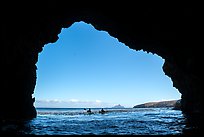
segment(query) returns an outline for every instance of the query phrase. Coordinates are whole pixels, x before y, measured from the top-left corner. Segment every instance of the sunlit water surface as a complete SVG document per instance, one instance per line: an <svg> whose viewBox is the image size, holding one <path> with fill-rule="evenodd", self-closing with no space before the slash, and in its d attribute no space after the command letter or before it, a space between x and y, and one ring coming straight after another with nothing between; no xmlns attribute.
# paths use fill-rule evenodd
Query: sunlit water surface
<svg viewBox="0 0 204 137"><path fill-rule="evenodd" d="M183 116L181 111L177 110L172 110L172 108L136 108L114 109L110 108L104 109L108 112L104 114L99 113L100 109L94 108L92 110L93 114L89 114L82 108L65 108L61 109L47 108L37 108L38 117L30 121L25 122L21 128L14 125L9 127L5 127L1 130L12 130L18 134L39 135L177 135L182 134L182 131L185 126L185 119Z"/></svg>

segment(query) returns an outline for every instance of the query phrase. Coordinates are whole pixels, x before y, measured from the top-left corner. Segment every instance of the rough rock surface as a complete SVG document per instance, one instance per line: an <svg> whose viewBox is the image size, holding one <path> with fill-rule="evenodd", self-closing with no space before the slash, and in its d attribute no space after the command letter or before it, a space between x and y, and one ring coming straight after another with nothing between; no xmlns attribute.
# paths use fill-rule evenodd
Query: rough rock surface
<svg viewBox="0 0 204 137"><path fill-rule="evenodd" d="M200 30L199 19L199 12L195 12L196 7L191 3L158 3L140 3L133 1L127 1L123 2L117 1L111 4L107 1L99 2L92 1L90 5L87 0L83 3L79 2L66 3L60 1L44 1L38 2L30 1L22 3L12 2L7 2L1 3L0 15L1 51L0 57L1 63L1 78L0 119L29 119L36 116L36 112L33 103L34 99L32 97L36 82L36 64L38 60L38 55L46 44L56 42L59 34L62 28L67 28L75 22L79 21L83 21L87 23L91 23L96 29L106 31L112 36L116 38L121 42L125 43L129 48L137 50L143 50L161 56L165 61L163 68L165 74L171 78L173 82L173 86L178 89L182 95L181 108L184 113L191 116L198 115L203 119L203 94L202 96L203 87L201 83L201 74L203 73L202 64L202 48L198 42L200 38L198 31Z"/></svg>

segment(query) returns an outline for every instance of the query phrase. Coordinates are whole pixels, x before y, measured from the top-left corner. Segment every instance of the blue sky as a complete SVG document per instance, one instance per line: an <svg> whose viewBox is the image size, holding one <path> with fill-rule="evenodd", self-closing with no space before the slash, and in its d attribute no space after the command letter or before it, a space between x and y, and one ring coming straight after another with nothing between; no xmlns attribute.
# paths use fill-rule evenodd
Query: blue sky
<svg viewBox="0 0 204 137"><path fill-rule="evenodd" d="M137 104L153 101L180 99L181 95L176 88L173 87L173 84L170 78L164 74L162 67L164 60L160 57L154 54L141 51L136 51L129 48L124 44L120 42L115 38L110 36L107 32L96 30L92 25L81 22L76 22L70 28L62 29L57 42L48 44L44 46L43 50L39 55L39 59L37 65L37 83L35 89L34 96L36 99L35 106L38 107L112 107L113 105L120 104L126 107L132 107Z"/></svg>

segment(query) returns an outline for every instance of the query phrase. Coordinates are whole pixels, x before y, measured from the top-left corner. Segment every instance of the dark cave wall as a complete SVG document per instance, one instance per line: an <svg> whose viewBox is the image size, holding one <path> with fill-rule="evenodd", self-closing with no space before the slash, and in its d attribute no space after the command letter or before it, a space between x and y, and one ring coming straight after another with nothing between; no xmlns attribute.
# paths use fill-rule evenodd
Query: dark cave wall
<svg viewBox="0 0 204 137"><path fill-rule="evenodd" d="M36 116L36 112L33 106L34 99L32 96L36 82L36 64L38 59L38 55L46 44L57 41L61 29L69 27L74 22L82 20L93 25L97 30L105 30L111 35L131 48L137 50L142 50L156 54L165 59L165 63L163 67L165 74L169 76L173 82L173 86L177 88L182 95L182 111L187 114L203 114L203 98L201 94L201 77L202 69L199 64L202 62L201 54L198 54L202 51L200 46L196 44L197 39L196 32L197 23L193 11L192 5L163 5L165 6L142 5L135 3L118 3L116 7L106 3L101 4L95 3L95 7L87 4L80 4L84 6L72 4L66 4L58 2L50 3L40 3L36 4L30 3L28 7L18 5L14 7L7 5L11 12L1 11L1 51L2 75L1 86L3 90L1 90L0 105L1 109L0 114L0 119L29 119Z"/></svg>

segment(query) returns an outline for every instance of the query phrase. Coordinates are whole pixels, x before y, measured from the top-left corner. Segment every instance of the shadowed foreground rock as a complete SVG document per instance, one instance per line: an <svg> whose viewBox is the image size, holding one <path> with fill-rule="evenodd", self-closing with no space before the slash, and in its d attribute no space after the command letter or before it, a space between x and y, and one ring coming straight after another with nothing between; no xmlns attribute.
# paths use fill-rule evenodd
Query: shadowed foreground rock
<svg viewBox="0 0 204 137"><path fill-rule="evenodd" d="M91 2L91 4L86 0L84 4L79 2L73 3L65 3L62 1L50 1L38 2L30 1L22 3L13 3L4 1L0 6L4 7L0 9L1 20L0 24L1 40L1 82L0 111L0 119L30 119L36 117L36 111L32 104L34 100L32 97L36 82L36 64L38 60L38 55L46 44L56 42L60 33L62 28L67 28L75 22L79 21L83 21L87 23L91 23L96 29L106 31L112 36L116 38L121 42L125 43L130 48L136 50L143 50L161 56L165 61L163 68L165 74L171 78L173 82L173 86L178 89L182 95L181 104L181 110L190 118L195 116L203 119L203 87L201 81L203 72L202 65L203 60L202 53L202 48L198 42L200 38L197 31L200 30L199 23L198 12L195 11L196 7L191 3L173 3L163 4L147 3L143 4L132 1L126 1L121 3L118 1L111 5L110 3L105 1L101 2Z"/></svg>

